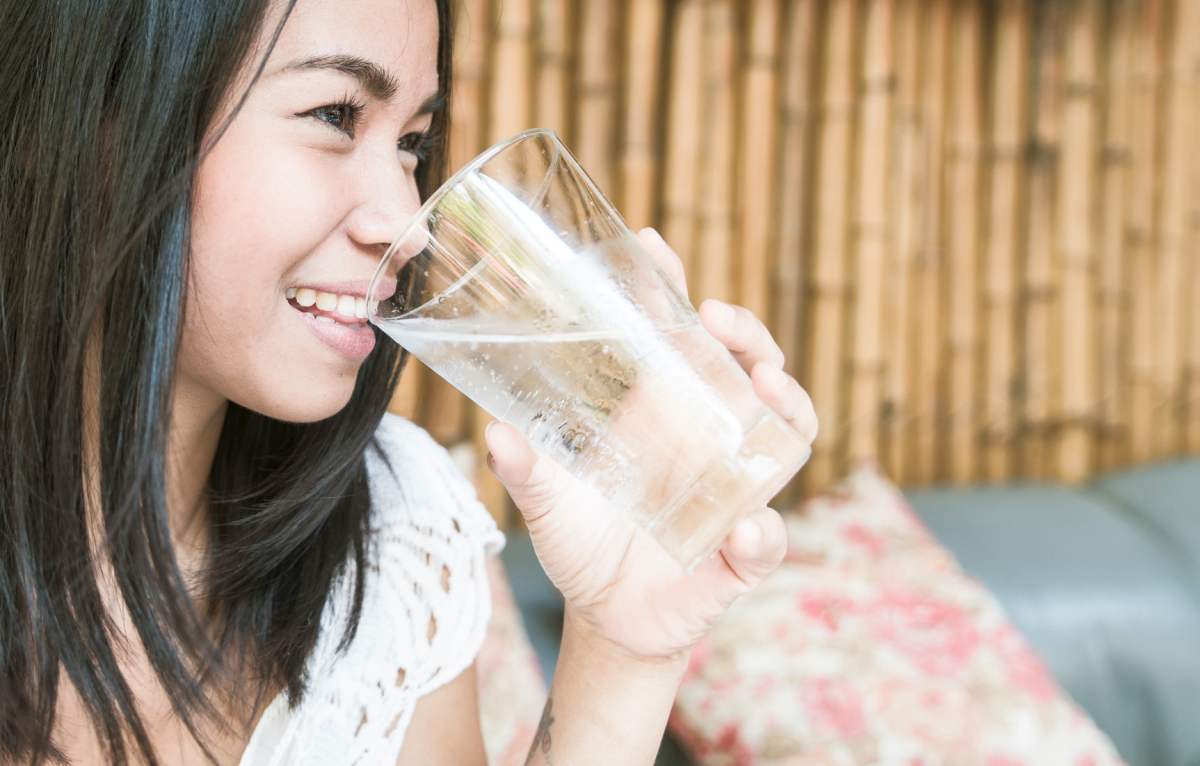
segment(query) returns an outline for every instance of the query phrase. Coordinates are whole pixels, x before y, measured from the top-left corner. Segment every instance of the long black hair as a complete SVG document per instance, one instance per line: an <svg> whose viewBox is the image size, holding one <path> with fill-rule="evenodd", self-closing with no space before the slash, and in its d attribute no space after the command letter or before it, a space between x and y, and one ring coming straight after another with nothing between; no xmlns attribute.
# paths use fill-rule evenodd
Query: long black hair
<svg viewBox="0 0 1200 766"><path fill-rule="evenodd" d="M270 50L260 56L254 44L266 21L269 0L60 0L0 4L0 322L0 761L67 762L53 738L59 683L68 680L78 692L110 762L124 764L131 757L127 737L148 763L158 763L113 648L124 644L102 602L100 578L109 567L145 652L177 715L212 759L199 718L236 732L211 695L214 688L244 702L247 683L255 712L273 689L285 690L292 705L306 693L305 663L316 644L324 602L353 559L353 605L339 647L353 639L361 610L370 503L364 459L408 355L392 343L380 343L360 368L351 402L334 416L308 425L278 421L229 402L208 485L212 542L203 571L203 609L185 586L171 541L166 509L165 466L171 390L185 307L192 186L206 135L224 97L240 106L245 91L230 94L242 66L252 66L256 80ZM85 377L93 328L101 350L93 365L98 379L99 508L105 540L90 540L85 499ZM416 172L422 198L444 177L447 113L434 114L435 147ZM452 26L449 0L438 0L440 89L449 94ZM401 290L418 290L415 270L401 273ZM270 38L272 47L296 1L291 0ZM223 685L237 676L242 684L237 694Z"/></svg>

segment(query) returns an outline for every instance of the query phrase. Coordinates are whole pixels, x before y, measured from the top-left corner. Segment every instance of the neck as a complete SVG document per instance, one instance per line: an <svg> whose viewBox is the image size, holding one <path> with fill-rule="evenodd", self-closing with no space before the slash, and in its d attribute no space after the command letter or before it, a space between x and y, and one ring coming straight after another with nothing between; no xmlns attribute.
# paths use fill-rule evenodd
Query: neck
<svg viewBox="0 0 1200 766"><path fill-rule="evenodd" d="M228 403L224 398L185 376L178 376L171 399L171 417L165 461L166 471L167 511L175 554L186 583L190 582L194 574L203 564L209 547L210 537L205 490L214 459ZM95 543L101 538L102 522L96 510L100 508L98 447L99 443L99 345L94 343L89 347L84 386L84 440L86 504Z"/></svg>
<svg viewBox="0 0 1200 766"><path fill-rule="evenodd" d="M187 380L181 379L176 386L172 402L171 426L168 437L167 462L167 506L175 551L185 575L193 571L203 561L210 542L209 511L205 491L217 448L228 403L225 399Z"/></svg>

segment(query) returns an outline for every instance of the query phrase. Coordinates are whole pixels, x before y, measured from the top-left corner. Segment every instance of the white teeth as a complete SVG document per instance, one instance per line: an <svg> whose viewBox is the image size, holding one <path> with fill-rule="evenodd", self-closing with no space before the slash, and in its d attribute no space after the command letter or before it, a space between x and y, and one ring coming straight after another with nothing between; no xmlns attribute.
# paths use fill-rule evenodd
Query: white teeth
<svg viewBox="0 0 1200 766"><path fill-rule="evenodd" d="M289 300L294 300L300 306L305 308L315 306L323 312L335 312L342 317L351 320L365 320L367 316L367 302L365 298L358 296L326 292L303 287L299 288L292 288L287 289L287 296Z"/></svg>
<svg viewBox="0 0 1200 766"><path fill-rule="evenodd" d="M336 309L338 301L337 294L320 291L316 292L316 306L323 311L331 311Z"/></svg>
<svg viewBox="0 0 1200 766"><path fill-rule="evenodd" d="M315 316L315 321L328 323L333 324L337 324L336 320L330 317L325 315Z"/></svg>
<svg viewBox="0 0 1200 766"><path fill-rule="evenodd" d="M356 314L355 297L347 295L339 295L337 299L336 310L338 313L348 318L356 318Z"/></svg>

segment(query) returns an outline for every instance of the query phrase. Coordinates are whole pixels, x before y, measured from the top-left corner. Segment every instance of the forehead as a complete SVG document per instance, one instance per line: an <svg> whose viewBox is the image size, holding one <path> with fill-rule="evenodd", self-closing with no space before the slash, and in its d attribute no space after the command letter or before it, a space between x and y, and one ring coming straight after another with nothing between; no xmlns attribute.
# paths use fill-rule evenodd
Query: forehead
<svg viewBox="0 0 1200 766"><path fill-rule="evenodd" d="M353 56L378 64L394 78L398 87L394 102L413 105L438 86L437 66L438 28L437 8L434 0L298 0L269 57L263 75L267 77L297 62L318 57ZM282 6L264 27L264 34L269 38L278 24Z"/></svg>

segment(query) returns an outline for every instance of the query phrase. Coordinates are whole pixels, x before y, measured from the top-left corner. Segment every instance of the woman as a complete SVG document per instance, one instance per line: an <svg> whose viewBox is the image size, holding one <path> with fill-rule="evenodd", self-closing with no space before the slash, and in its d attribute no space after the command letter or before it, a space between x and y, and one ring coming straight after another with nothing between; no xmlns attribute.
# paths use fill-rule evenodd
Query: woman
<svg viewBox="0 0 1200 766"><path fill-rule="evenodd" d="M385 411L406 356L393 343L379 343L365 357L334 350L329 333L360 333L365 283L399 225L443 177L452 26L446 0L108 0L5 4L0 15L0 103L6 116L0 160L0 393L0 762L483 764L473 664L487 617L487 585L481 562L504 542L465 478L424 430ZM531 450L514 428L498 422L488 429L489 463L527 519L540 561L568 601L562 652L529 763L651 763L690 648L730 603L774 568L783 556L784 533L778 514L765 508L738 525L717 556L686 576L646 537L619 517L599 527L563 472ZM752 313L707 302L701 318L749 373L759 394L811 439L817 429L809 400L782 370L783 354ZM670 249L649 229L640 236L670 274L683 273ZM412 270L403 270L400 289L414 289Z"/></svg>

